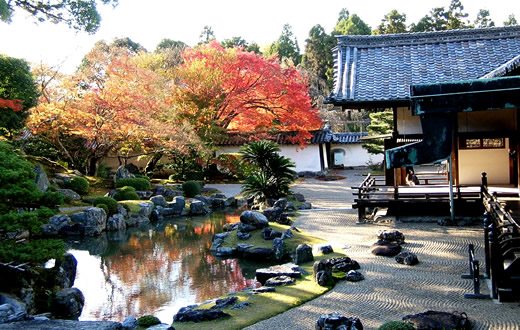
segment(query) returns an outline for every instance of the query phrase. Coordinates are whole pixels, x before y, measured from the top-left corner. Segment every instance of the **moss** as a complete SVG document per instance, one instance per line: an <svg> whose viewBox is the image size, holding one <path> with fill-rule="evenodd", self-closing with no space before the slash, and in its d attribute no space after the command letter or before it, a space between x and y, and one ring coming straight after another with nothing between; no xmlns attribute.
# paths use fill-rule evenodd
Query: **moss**
<svg viewBox="0 0 520 330"><path fill-rule="evenodd" d="M143 204L144 203L149 204L153 204L154 203L150 201L134 200L128 200L124 201L119 201L118 203L122 205L131 213L138 213L140 212L142 208L139 204Z"/></svg>
<svg viewBox="0 0 520 330"><path fill-rule="evenodd" d="M144 327L146 328L151 326L156 325L161 323L159 319L156 317L152 315L146 315L141 317L137 320L140 327Z"/></svg>
<svg viewBox="0 0 520 330"><path fill-rule="evenodd" d="M378 328L378 330L412 330L416 328L411 324L406 322L400 321L390 321L385 323Z"/></svg>

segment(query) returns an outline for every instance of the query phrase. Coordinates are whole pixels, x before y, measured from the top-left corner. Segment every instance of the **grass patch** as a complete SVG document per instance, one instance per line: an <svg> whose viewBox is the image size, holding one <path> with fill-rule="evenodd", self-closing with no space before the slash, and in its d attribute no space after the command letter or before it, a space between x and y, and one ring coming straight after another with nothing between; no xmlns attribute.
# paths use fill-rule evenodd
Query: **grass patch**
<svg viewBox="0 0 520 330"><path fill-rule="evenodd" d="M300 266L305 270L307 274L298 279L295 284L287 286L280 286L276 287L276 292L253 295L243 292L228 295L225 297L234 296L239 298L237 304L243 302L247 302L252 305L241 310L234 310L229 307L222 310L232 316L229 318L220 320L196 323L192 322L176 322L172 324L176 329L210 329L215 330L240 329L272 317L276 315L298 306L319 296L331 289L331 287L321 287L314 282L312 274L313 262L309 262ZM326 255L319 255L315 256L315 262L325 258L342 257L346 256L341 251ZM197 308L210 308L215 304L205 304Z"/></svg>
<svg viewBox="0 0 520 330"><path fill-rule="evenodd" d="M144 200L126 200L124 201L119 201L118 203L120 204L127 205L130 211L130 213L136 213L138 214L141 210L142 209L140 205L138 204L147 203L153 204L153 202Z"/></svg>

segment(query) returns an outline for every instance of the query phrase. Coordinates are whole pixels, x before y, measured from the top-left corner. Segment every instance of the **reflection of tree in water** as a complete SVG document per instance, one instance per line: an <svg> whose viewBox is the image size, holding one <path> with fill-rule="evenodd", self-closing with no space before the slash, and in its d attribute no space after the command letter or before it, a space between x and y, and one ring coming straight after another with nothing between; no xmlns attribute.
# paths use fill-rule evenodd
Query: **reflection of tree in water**
<svg viewBox="0 0 520 330"><path fill-rule="evenodd" d="M222 227L226 222L238 222L240 216L212 213L211 217L202 220L192 219L171 222L159 231L137 231L132 234L126 243L122 244L118 252L112 255L101 258L101 269L105 277L107 294L110 306L105 307L110 310L96 311L100 319L123 319L129 315L139 315L152 314L161 307L171 302L186 300L186 305L196 302L202 302L253 285L254 279L246 280L236 259L218 260L211 254L210 249L213 235L223 231Z"/></svg>

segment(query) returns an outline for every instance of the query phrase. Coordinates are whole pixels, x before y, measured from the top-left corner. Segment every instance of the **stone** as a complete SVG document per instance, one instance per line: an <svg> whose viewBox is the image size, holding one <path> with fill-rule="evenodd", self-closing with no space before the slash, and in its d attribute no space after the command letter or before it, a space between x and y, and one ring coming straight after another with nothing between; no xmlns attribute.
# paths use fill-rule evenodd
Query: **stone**
<svg viewBox="0 0 520 330"><path fill-rule="evenodd" d="M217 199L227 199L227 197L223 194L219 193L215 193L211 195L210 198Z"/></svg>
<svg viewBox="0 0 520 330"><path fill-rule="evenodd" d="M285 210L288 202L286 198L280 198L273 204L273 208L280 208L282 211Z"/></svg>
<svg viewBox="0 0 520 330"><path fill-rule="evenodd" d="M42 318L36 319L28 321L17 322L15 329L30 329L63 330L67 329L82 330L116 330L121 329L121 323L117 322L109 321L81 321L81 322L69 320L50 320L47 318L42 319ZM9 329L9 327L3 328L5 327L0 326L0 329Z"/></svg>
<svg viewBox="0 0 520 330"><path fill-rule="evenodd" d="M322 259L322 260L314 262L313 267L313 277L316 283L321 286L326 286L329 284L332 279L332 265L329 260L325 259Z"/></svg>
<svg viewBox="0 0 520 330"><path fill-rule="evenodd" d="M223 241L223 239L221 238L215 238L214 236L212 243L211 248L210 246L210 251L214 252L222 245Z"/></svg>
<svg viewBox="0 0 520 330"><path fill-rule="evenodd" d="M371 253L375 255L382 256L394 256L400 253L401 251L401 246L398 244L393 242L383 241L379 240L371 246Z"/></svg>
<svg viewBox="0 0 520 330"><path fill-rule="evenodd" d="M326 244L324 245L318 245L317 248L322 254L328 254L333 253L333 249L331 245Z"/></svg>
<svg viewBox="0 0 520 330"><path fill-rule="evenodd" d="M226 257L235 255L237 250L236 248L224 247L219 247L214 251L215 256L220 257Z"/></svg>
<svg viewBox="0 0 520 330"><path fill-rule="evenodd" d="M42 225L41 226L41 230L40 234L45 237L56 237L60 234L59 233L58 229L54 226L50 224L44 224Z"/></svg>
<svg viewBox="0 0 520 330"><path fill-rule="evenodd" d="M69 183L72 178L79 176L81 176L81 174L63 173L55 173L54 176L55 179L59 185L60 186L64 187L65 186Z"/></svg>
<svg viewBox="0 0 520 330"><path fill-rule="evenodd" d="M288 225L288 226L292 224L292 221L290 219L288 214L284 213L282 213L278 219L277 218L276 222L283 225Z"/></svg>
<svg viewBox="0 0 520 330"><path fill-rule="evenodd" d="M211 206L211 199L205 196L201 195L197 195L193 197L195 198L193 199L195 199L202 202L207 206Z"/></svg>
<svg viewBox="0 0 520 330"><path fill-rule="evenodd" d="M52 314L58 318L71 319L76 320L81 314L84 304L85 300L83 295L81 291L76 288L69 288L59 291L56 295L53 303L52 310Z"/></svg>
<svg viewBox="0 0 520 330"><path fill-rule="evenodd" d="M301 210L312 209L312 204L308 202L304 202L296 207L298 208L296 209Z"/></svg>
<svg viewBox="0 0 520 330"><path fill-rule="evenodd" d="M174 315L174 322L196 322L196 323L204 321L210 321L223 318L231 317L232 316L220 310L214 309L199 309L185 308L181 308L178 313Z"/></svg>
<svg viewBox="0 0 520 330"><path fill-rule="evenodd" d="M466 313L452 312L453 313L438 311L432 311L430 310L423 313L416 314L412 315L407 315L402 318L402 320L413 325L417 329L471 329L471 325Z"/></svg>
<svg viewBox="0 0 520 330"><path fill-rule="evenodd" d="M297 202L305 202L305 198L303 194L299 193L295 193L294 192L293 197Z"/></svg>
<svg viewBox="0 0 520 330"><path fill-rule="evenodd" d="M223 233L218 233L213 236L213 240L217 238L224 239L228 237L229 236L229 232L225 232Z"/></svg>
<svg viewBox="0 0 520 330"><path fill-rule="evenodd" d="M254 231L258 228L253 225L241 223L239 223L237 227L237 231L245 233Z"/></svg>
<svg viewBox="0 0 520 330"><path fill-rule="evenodd" d="M268 227L263 229L261 234L264 240L272 240L278 237L282 237L282 233L274 230L271 228Z"/></svg>
<svg viewBox="0 0 520 330"><path fill-rule="evenodd" d="M173 210L174 214L181 214L184 210L186 203L184 197L180 196L175 196L172 202L167 203L168 206L167 207Z"/></svg>
<svg viewBox="0 0 520 330"><path fill-rule="evenodd" d="M238 297L234 296L226 298L218 299L215 302L215 306L212 306L211 309L222 309L231 306L235 305L238 300Z"/></svg>
<svg viewBox="0 0 520 330"><path fill-rule="evenodd" d="M33 167L33 171L36 175L35 176L35 182L36 186L40 191L45 192L50 187L50 183L46 173L42 166L38 164Z"/></svg>
<svg viewBox="0 0 520 330"><path fill-rule="evenodd" d="M276 291L275 287L261 286L261 287L253 289L251 292L254 294L265 293L270 292L274 292Z"/></svg>
<svg viewBox="0 0 520 330"><path fill-rule="evenodd" d="M269 223L268 224L268 219L262 214L258 212L254 211L244 211L240 216L240 222L244 224L247 224L255 226L257 228L263 228L268 227Z"/></svg>
<svg viewBox="0 0 520 330"><path fill-rule="evenodd" d="M230 197L226 199L224 205L226 207L232 207L237 205L237 199L236 201L235 197Z"/></svg>
<svg viewBox="0 0 520 330"><path fill-rule="evenodd" d="M254 245L250 244L237 244L237 250L239 254L244 255L242 254L247 254L250 248L254 247Z"/></svg>
<svg viewBox="0 0 520 330"><path fill-rule="evenodd" d="M151 191L153 196L161 195L166 198L181 196L182 196L182 191L179 190L175 187L170 186L156 185Z"/></svg>
<svg viewBox="0 0 520 330"><path fill-rule="evenodd" d="M16 297L8 294L0 293L0 324L5 323L9 323L24 320L27 315L26 308L25 304Z"/></svg>
<svg viewBox="0 0 520 330"><path fill-rule="evenodd" d="M288 263L281 265L277 265L266 268L261 268L256 270L256 277L257 281L263 284L270 278L280 276L288 276L294 278L299 278L305 273L304 270L297 265L293 263Z"/></svg>
<svg viewBox="0 0 520 330"><path fill-rule="evenodd" d="M56 278L56 282L58 283L61 288L70 288L74 285L75 277L76 279L77 265L78 263L76 259L73 255L69 253L64 253L62 262L58 261L54 267L58 267L58 273Z"/></svg>
<svg viewBox="0 0 520 330"><path fill-rule="evenodd" d="M94 207L89 207L84 212L76 213L71 216L71 220L77 224L83 226L85 236L94 236L99 234L106 229L106 224L107 216L104 210L100 208Z"/></svg>
<svg viewBox="0 0 520 330"><path fill-rule="evenodd" d="M49 224L53 225L58 231L67 225L71 225L71 218L67 215L54 215L56 216L52 216L49 220Z"/></svg>
<svg viewBox="0 0 520 330"><path fill-rule="evenodd" d="M124 166L123 165L119 166L114 176L114 182L118 181L119 179L128 178L132 178L136 177Z"/></svg>
<svg viewBox="0 0 520 330"><path fill-rule="evenodd" d="M233 310L242 310L247 307L251 306L252 304L248 302L242 302L236 305L231 308Z"/></svg>
<svg viewBox="0 0 520 330"><path fill-rule="evenodd" d="M363 330L363 326L359 318L350 317L346 317L337 312L332 312L332 313L320 315L316 323L315 328L317 330L330 330L334 329L357 330Z"/></svg>
<svg viewBox="0 0 520 330"><path fill-rule="evenodd" d="M138 327L138 321L135 316L128 316L122 323L121 325L123 329L133 329Z"/></svg>
<svg viewBox="0 0 520 330"><path fill-rule="evenodd" d="M140 208L139 214L145 217L150 217L151 214L154 207L154 205L152 202L148 201L144 201L139 203L138 204Z"/></svg>
<svg viewBox="0 0 520 330"><path fill-rule="evenodd" d="M279 219L283 212L283 209L282 209L278 207L270 207L272 208L267 208L263 210L263 214L267 219L267 220L271 222L275 222Z"/></svg>
<svg viewBox="0 0 520 330"><path fill-rule="evenodd" d="M355 270L360 269L360 266L358 262L348 257L342 257L338 258L333 258L328 260L332 263L333 270L338 270L347 273L351 270Z"/></svg>
<svg viewBox="0 0 520 330"><path fill-rule="evenodd" d="M345 279L348 281L355 282L359 281L364 280L364 276L359 272L355 270L350 270L347 274Z"/></svg>
<svg viewBox="0 0 520 330"><path fill-rule="evenodd" d="M230 232L236 230L238 226L238 224L227 223L223 225L223 230L226 232Z"/></svg>
<svg viewBox="0 0 520 330"><path fill-rule="evenodd" d="M119 214L115 214L108 218L107 223L106 230L109 231L118 231L125 230L127 226L125 219L123 215L118 213Z"/></svg>
<svg viewBox="0 0 520 330"><path fill-rule="evenodd" d="M313 261L314 259L312 251L312 247L306 244L301 244L296 248L295 255L295 263L299 265L300 265L306 262Z"/></svg>
<svg viewBox="0 0 520 330"><path fill-rule="evenodd" d="M288 202L286 207L285 210L286 211L294 211L296 210L293 203L292 202Z"/></svg>
<svg viewBox="0 0 520 330"><path fill-rule="evenodd" d="M154 194L150 191L136 191L136 193L139 197L139 199L144 200L150 199L153 195Z"/></svg>
<svg viewBox="0 0 520 330"><path fill-rule="evenodd" d="M62 227L59 231L59 235L68 236L82 236L84 233L84 226L79 224L73 224L71 225L67 225Z"/></svg>
<svg viewBox="0 0 520 330"><path fill-rule="evenodd" d="M403 244L405 241L405 236L400 232L396 230L391 231L385 230L379 230L376 236L377 236L378 240L393 242L394 242L398 244Z"/></svg>
<svg viewBox="0 0 520 330"><path fill-rule="evenodd" d="M407 265L415 265L419 263L419 261L417 255L411 252L403 252L394 257L396 258L395 259L398 264L399 263Z"/></svg>
<svg viewBox="0 0 520 330"><path fill-rule="evenodd" d="M192 215L204 215L208 213L209 213L209 209L207 205L203 202L199 200L195 200L190 204L190 208L189 213Z"/></svg>
<svg viewBox="0 0 520 330"><path fill-rule="evenodd" d="M117 207L117 213L122 215L122 216L126 218L127 216L128 218L128 212L125 207L121 204L118 204Z"/></svg>
<svg viewBox="0 0 520 330"><path fill-rule="evenodd" d="M287 229L287 230L283 232L281 238L284 239L289 239L293 237L292 231L289 229Z"/></svg>
<svg viewBox="0 0 520 330"><path fill-rule="evenodd" d="M36 311L35 298L35 293L33 289L34 288L28 287L30 288L24 288L20 289L20 291L18 297L25 305L25 307L27 314L34 314ZM49 315L51 315L50 312Z"/></svg>
<svg viewBox="0 0 520 330"><path fill-rule="evenodd" d="M243 256L248 259L253 260L269 260L273 259L274 255L274 253L273 249L259 247L255 247L257 248L247 250L247 252L243 253Z"/></svg>
<svg viewBox="0 0 520 330"><path fill-rule="evenodd" d="M251 236L252 235L248 233L244 233L240 231L238 232L237 233L237 238L241 240L246 240L250 238Z"/></svg>
<svg viewBox="0 0 520 330"><path fill-rule="evenodd" d="M274 255L275 259L279 261L282 260L285 255L285 244L283 239L281 238L275 238L273 241L273 247Z"/></svg>
<svg viewBox="0 0 520 330"><path fill-rule="evenodd" d="M57 192L61 193L64 197L70 196L71 199L75 201L81 200L81 196L77 193L74 191L70 189L57 189Z"/></svg>
<svg viewBox="0 0 520 330"><path fill-rule="evenodd" d="M222 208L226 207L226 200L224 199L211 198L209 199L211 208L215 209L220 208Z"/></svg>
<svg viewBox="0 0 520 330"><path fill-rule="evenodd" d="M270 278L265 282L265 286L276 286L287 285L295 283L296 280L293 278L288 276L282 275L284 276L278 276Z"/></svg>
<svg viewBox="0 0 520 330"><path fill-rule="evenodd" d="M125 167L130 173L136 175L134 174L139 174L139 169L136 165L132 163L128 163Z"/></svg>
<svg viewBox="0 0 520 330"><path fill-rule="evenodd" d="M143 226L148 224L151 222L150 221L149 217L144 216L140 214L130 214L130 215L126 220L127 227L139 226Z"/></svg>

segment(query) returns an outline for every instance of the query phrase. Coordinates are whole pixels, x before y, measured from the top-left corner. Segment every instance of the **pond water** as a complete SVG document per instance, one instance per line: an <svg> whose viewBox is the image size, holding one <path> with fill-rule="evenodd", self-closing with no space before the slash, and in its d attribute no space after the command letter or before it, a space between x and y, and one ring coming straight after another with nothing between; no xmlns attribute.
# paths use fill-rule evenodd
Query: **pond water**
<svg viewBox="0 0 520 330"><path fill-rule="evenodd" d="M268 266L263 263L254 263L236 259L220 259L213 256L210 251L213 234L221 232L224 224L239 222L239 211L214 213L206 217L181 217L154 223L144 227L133 228L117 233L105 233L98 237L66 240L70 251L78 261L77 274L74 286L80 289L85 297L85 304L80 320L102 320L123 321L129 314L138 317L149 314L157 316L163 323L172 324L173 316L181 307L202 302L257 285L255 274L256 268Z"/></svg>

